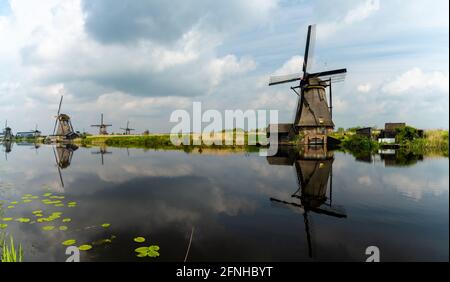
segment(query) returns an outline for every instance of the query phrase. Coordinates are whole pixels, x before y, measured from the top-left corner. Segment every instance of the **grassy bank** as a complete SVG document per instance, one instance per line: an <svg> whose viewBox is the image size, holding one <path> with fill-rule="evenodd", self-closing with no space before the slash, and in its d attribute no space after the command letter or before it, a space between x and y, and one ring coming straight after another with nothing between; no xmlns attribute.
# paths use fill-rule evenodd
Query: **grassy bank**
<svg viewBox="0 0 450 282"><path fill-rule="evenodd" d="M429 130L424 132L424 137L422 138L406 139L401 141L401 146L415 152L424 152L424 154L439 154L439 153L448 157L449 155L449 135L448 131L444 130Z"/></svg>
<svg viewBox="0 0 450 282"><path fill-rule="evenodd" d="M183 150L187 152L200 149L224 149L250 152L254 151L258 151L259 145L248 145L249 141L254 141L257 139L256 134L248 133L244 133L240 142L235 142L240 139L234 135L234 145L225 145L225 135L223 134L212 136L203 136L190 134L184 135L181 144L177 145L172 142L170 134L135 135L100 135L88 136L75 140L75 143L84 146L100 146L104 145L114 147L127 147L162 150ZM201 145L194 145L194 139L201 140ZM213 142L218 140L222 141L223 146Z"/></svg>
<svg viewBox="0 0 450 282"><path fill-rule="evenodd" d="M398 130L396 138L396 143L400 149L423 155L436 155L448 157L449 145L449 136L447 130L427 130L423 132L423 136L417 129L407 126ZM375 152L387 144L381 144L377 142L375 136L369 138L364 136L358 135L353 131L349 130L332 133L331 136L341 141L341 149L351 152L357 155L367 152Z"/></svg>

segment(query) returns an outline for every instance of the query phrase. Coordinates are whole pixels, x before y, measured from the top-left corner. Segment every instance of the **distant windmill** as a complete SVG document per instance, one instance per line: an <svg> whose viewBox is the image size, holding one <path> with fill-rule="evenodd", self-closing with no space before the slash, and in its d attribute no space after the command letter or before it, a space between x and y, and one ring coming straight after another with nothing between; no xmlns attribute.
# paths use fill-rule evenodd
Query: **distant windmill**
<svg viewBox="0 0 450 282"><path fill-rule="evenodd" d="M61 108L63 99L63 95L61 97L57 113L54 127L53 132L53 136L59 136L63 138L64 139L73 139L79 137L79 136L73 129L70 118L68 115L60 113Z"/></svg>
<svg viewBox="0 0 450 282"><path fill-rule="evenodd" d="M125 135L130 135L132 130L133 131L136 129L129 128L129 121L127 121L127 125L126 128L119 128L125 131Z"/></svg>
<svg viewBox="0 0 450 282"><path fill-rule="evenodd" d="M293 126L295 133L304 135L304 144L327 144L327 135L333 131L334 125L332 118L332 100L331 83L343 80L346 73L346 69L340 69L320 72L310 73L315 42L315 25L310 25L308 29L305 52L302 69L302 73L279 76L271 76L269 86L274 85L292 82L299 81L299 85L291 88L299 97ZM326 98L326 88L330 86L330 106L328 106Z"/></svg>
<svg viewBox="0 0 450 282"><path fill-rule="evenodd" d="M3 141L11 141L13 139L12 130L9 126L8 128L7 120L6 119L5 126L5 127L3 131Z"/></svg>
<svg viewBox="0 0 450 282"><path fill-rule="evenodd" d="M102 135L108 135L107 131L107 127L112 126L111 124L104 124L103 119L103 112L101 115L101 120L100 124L95 125L91 125L91 127L99 127L99 134Z"/></svg>
<svg viewBox="0 0 450 282"><path fill-rule="evenodd" d="M33 134L33 136L34 138L39 137L41 133L38 129L38 126L37 123L34 130L30 130Z"/></svg>

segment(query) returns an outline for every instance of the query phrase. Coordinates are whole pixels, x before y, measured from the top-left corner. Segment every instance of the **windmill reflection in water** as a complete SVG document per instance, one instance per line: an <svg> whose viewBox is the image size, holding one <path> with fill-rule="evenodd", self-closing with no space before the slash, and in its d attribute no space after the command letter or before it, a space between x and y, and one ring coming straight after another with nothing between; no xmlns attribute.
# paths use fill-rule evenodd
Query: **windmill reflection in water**
<svg viewBox="0 0 450 282"><path fill-rule="evenodd" d="M333 179L332 167L334 159L334 153L330 151L324 146L315 146L304 146L301 151L296 150L292 147L280 147L276 155L267 157L267 160L270 165L277 165L294 166L296 171L298 188L291 196L291 199L284 200L275 198L269 198L274 206L286 207L299 209L303 214L308 247L308 254L311 259L313 255L311 236L312 231L310 227L309 216L311 212L339 218L346 218L347 216L343 207L332 204L332 177Z"/></svg>
<svg viewBox="0 0 450 282"><path fill-rule="evenodd" d="M66 144L58 143L57 145L52 147L53 153L54 153L55 161L57 167L60 180L62 189L64 189L64 183L61 170L69 167L71 163L74 152L78 149L78 146L77 146L73 144Z"/></svg>

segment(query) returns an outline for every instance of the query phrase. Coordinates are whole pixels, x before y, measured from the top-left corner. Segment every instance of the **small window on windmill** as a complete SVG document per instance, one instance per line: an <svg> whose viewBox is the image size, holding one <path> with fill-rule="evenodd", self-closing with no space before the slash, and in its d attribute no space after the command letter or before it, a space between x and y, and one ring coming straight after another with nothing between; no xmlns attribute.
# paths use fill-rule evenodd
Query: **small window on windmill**
<svg viewBox="0 0 450 282"><path fill-rule="evenodd" d="M319 98L322 102L324 99L324 94L321 90L319 93Z"/></svg>
<svg viewBox="0 0 450 282"><path fill-rule="evenodd" d="M324 123L324 121L322 117L319 117L319 123L322 124Z"/></svg>

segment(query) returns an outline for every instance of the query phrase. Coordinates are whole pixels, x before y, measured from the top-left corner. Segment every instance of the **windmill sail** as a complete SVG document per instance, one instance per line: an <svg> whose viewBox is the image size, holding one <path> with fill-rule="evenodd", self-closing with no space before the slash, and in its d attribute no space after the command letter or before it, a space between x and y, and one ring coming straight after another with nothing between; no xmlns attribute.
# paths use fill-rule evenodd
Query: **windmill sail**
<svg viewBox="0 0 450 282"><path fill-rule="evenodd" d="M316 25L312 25L308 26L308 31L304 57L303 70L304 74L308 73L313 65L313 61L315 48L316 34Z"/></svg>
<svg viewBox="0 0 450 282"><path fill-rule="evenodd" d="M275 76L271 76L269 82L269 86L296 81L298 81L302 79L301 77L301 73L293 73L295 74L283 75Z"/></svg>
<svg viewBox="0 0 450 282"><path fill-rule="evenodd" d="M61 95L60 101L57 113L55 122L53 132L53 136L55 133L56 129L60 113L60 111L63 99L63 95Z"/></svg>

